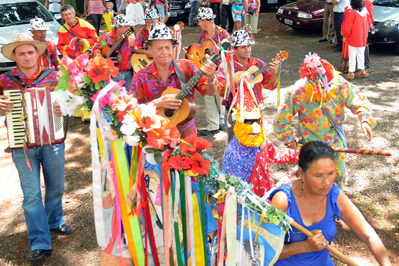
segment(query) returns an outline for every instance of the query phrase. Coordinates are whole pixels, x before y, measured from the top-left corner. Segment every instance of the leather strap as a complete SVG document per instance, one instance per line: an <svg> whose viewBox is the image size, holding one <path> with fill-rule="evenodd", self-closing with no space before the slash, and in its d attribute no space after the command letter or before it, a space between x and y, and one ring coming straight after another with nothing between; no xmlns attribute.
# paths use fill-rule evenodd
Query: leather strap
<svg viewBox="0 0 399 266"><path fill-rule="evenodd" d="M184 77L180 69L178 64L177 64L176 60L172 59L173 66L175 70L175 72L180 82L182 89L186 84L187 83L186 80L184 78Z"/></svg>

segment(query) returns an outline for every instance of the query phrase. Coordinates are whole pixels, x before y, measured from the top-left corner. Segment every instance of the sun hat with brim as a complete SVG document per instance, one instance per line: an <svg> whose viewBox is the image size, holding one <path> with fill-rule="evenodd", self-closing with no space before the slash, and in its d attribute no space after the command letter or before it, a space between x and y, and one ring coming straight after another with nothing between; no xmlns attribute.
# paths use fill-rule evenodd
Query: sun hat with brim
<svg viewBox="0 0 399 266"><path fill-rule="evenodd" d="M152 8L153 9L149 9L146 14L144 18L144 20L160 19L159 18L159 17L158 13L156 9Z"/></svg>
<svg viewBox="0 0 399 266"><path fill-rule="evenodd" d="M30 20L30 26L29 30L31 31L40 30L49 30L49 28L46 24L42 18L35 18Z"/></svg>
<svg viewBox="0 0 399 266"><path fill-rule="evenodd" d="M128 20L126 19L125 15L121 14L120 14L116 16L115 15L114 20L113 27L115 28L122 27L127 25L129 26L130 24Z"/></svg>
<svg viewBox="0 0 399 266"><path fill-rule="evenodd" d="M149 41L154 40L172 40L173 45L177 45L178 41L174 38L172 37L171 32L171 31L165 24L161 23L157 23L153 25L152 25L149 32L149 36L148 39Z"/></svg>
<svg viewBox="0 0 399 266"><path fill-rule="evenodd" d="M251 40L251 39L247 31L243 30L240 30L233 32L232 37L233 37L232 42L232 46L234 47L251 45L255 44L255 41Z"/></svg>
<svg viewBox="0 0 399 266"><path fill-rule="evenodd" d="M197 19L202 20L211 20L216 18L216 15L214 14L212 9L208 7L204 7L199 9Z"/></svg>
<svg viewBox="0 0 399 266"><path fill-rule="evenodd" d="M40 56L44 53L47 47L47 46L46 42L35 41L29 34L25 33L18 33L13 37L13 41L10 43L2 47L1 51L4 56L10 60L15 61L12 55L13 52L17 46L24 44L30 44L34 46L38 49L39 55Z"/></svg>

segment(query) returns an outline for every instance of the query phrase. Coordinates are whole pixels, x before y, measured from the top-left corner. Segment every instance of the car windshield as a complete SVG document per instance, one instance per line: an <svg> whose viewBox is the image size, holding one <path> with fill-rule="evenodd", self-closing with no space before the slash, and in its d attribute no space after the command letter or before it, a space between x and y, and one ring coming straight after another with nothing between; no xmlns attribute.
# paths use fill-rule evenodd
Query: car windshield
<svg viewBox="0 0 399 266"><path fill-rule="evenodd" d="M52 18L50 14L44 10L44 8L38 4L34 2L28 2L30 3L18 4L6 4L0 5L0 27L15 25L24 24L29 24L31 19L36 18L42 18L45 22L52 21Z"/></svg>
<svg viewBox="0 0 399 266"><path fill-rule="evenodd" d="M399 7L399 0L373 0L373 5L383 6L392 7Z"/></svg>

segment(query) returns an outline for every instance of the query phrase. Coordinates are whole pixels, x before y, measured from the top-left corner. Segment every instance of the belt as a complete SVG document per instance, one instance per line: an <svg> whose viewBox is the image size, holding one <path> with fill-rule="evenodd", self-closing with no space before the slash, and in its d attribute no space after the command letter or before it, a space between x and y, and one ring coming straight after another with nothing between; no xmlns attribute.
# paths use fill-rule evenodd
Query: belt
<svg viewBox="0 0 399 266"><path fill-rule="evenodd" d="M344 14L344 12L333 12L339 14Z"/></svg>

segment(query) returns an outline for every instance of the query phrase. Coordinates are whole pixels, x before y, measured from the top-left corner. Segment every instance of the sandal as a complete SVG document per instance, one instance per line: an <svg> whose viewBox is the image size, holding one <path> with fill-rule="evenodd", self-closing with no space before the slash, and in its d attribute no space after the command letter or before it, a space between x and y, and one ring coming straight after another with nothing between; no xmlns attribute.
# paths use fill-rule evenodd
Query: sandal
<svg viewBox="0 0 399 266"><path fill-rule="evenodd" d="M346 76L345 74L345 78L349 80L353 80L355 76L353 72L349 72Z"/></svg>
<svg viewBox="0 0 399 266"><path fill-rule="evenodd" d="M364 71L362 72L358 72L360 73L356 74L356 77L361 78L365 78L369 75Z"/></svg>

